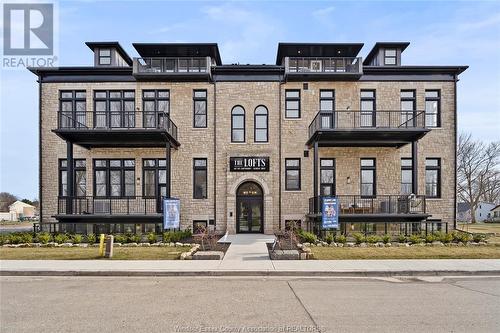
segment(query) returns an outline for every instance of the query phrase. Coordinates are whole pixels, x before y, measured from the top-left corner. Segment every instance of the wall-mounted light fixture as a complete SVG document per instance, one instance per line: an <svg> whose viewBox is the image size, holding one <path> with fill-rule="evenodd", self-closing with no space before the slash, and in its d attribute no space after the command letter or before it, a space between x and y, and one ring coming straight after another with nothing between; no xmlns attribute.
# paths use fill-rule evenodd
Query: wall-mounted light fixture
<svg viewBox="0 0 500 333"><path fill-rule="evenodd" d="M347 178L347 184L351 184L351 178L349 175Z"/></svg>

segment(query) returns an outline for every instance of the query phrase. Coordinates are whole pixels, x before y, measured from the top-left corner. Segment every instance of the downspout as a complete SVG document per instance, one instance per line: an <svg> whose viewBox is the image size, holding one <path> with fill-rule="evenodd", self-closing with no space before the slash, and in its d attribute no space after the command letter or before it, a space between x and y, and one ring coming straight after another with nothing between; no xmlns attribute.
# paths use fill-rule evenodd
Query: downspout
<svg viewBox="0 0 500 333"><path fill-rule="evenodd" d="M39 196L39 226L40 230L38 231L43 231L42 225L43 221L42 210L42 201L43 203L42 196L42 75L40 74L38 75L39 91L39 96L38 100L39 106L39 129L38 127L39 133L39 143L38 147L39 149L39 156L38 165L39 169L38 172L39 190L38 188Z"/></svg>
<svg viewBox="0 0 500 333"><path fill-rule="evenodd" d="M453 222L453 226L456 230L457 206L457 151L457 146L458 142L457 137L458 122L457 101L457 86L458 76L456 73L454 76L454 108L455 112L454 119L454 141L455 145L454 150L454 201Z"/></svg>
<svg viewBox="0 0 500 333"><path fill-rule="evenodd" d="M278 130L279 136L279 152L278 165L279 169L278 172L279 178L278 176L279 190L278 210L279 220L279 230L283 229L282 228L282 196L282 135L281 130L282 132L282 109L281 105L282 93L282 87L284 80L280 78L279 89L279 102L278 106L279 116L279 132Z"/></svg>
<svg viewBox="0 0 500 333"><path fill-rule="evenodd" d="M216 85L216 81L214 77L212 77L214 90L214 95L213 100L214 98L213 108L214 112L213 119L214 132L213 143L214 149L213 147L214 159L214 168L213 172L214 176L213 175L214 181L214 186L213 190L214 196L214 230L216 229L217 221L217 206L216 195L217 191L216 187L217 181L217 158L216 151L217 153L216 144L217 143L216 136L216 114L217 100ZM227 230L227 226L226 224L226 228Z"/></svg>

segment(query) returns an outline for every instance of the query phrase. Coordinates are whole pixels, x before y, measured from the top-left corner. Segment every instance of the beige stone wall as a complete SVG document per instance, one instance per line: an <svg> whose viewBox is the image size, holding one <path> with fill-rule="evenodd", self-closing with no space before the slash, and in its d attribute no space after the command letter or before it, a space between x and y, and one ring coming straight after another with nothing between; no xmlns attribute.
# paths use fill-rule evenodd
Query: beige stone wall
<svg viewBox="0 0 500 333"><path fill-rule="evenodd" d="M235 232L236 204L235 192L239 184L247 180L254 180L264 188L265 232L270 234L288 219L304 219L308 208L308 200L313 194L313 150L309 151L309 157L304 157L309 125L319 109L319 89L335 89L337 109L359 110L359 89L376 89L377 110L398 110L400 106L400 89L417 89L417 110L424 110L424 89L441 89L442 128L434 129L419 141L418 167L419 171L419 194L425 194L425 157L440 157L442 162L442 199L428 199L427 208L434 218L441 218L447 222L452 222L454 191L454 86L453 82L309 82L308 90L303 90L302 82L233 82L201 83L131 82L126 83L43 83L42 88L42 108L41 131L42 143L41 162L42 216L44 221L55 221L52 217L57 213L58 177L58 158L66 158L66 144L51 131L57 127L57 111L59 107L59 89L76 90L83 89L87 91L87 111L93 111L93 90L104 89L132 89L136 91L136 108L142 111L142 89L170 89L170 115L178 127L180 148L172 152L172 195L181 199L181 227L191 227L193 219L208 219L216 217L217 230ZM411 157L410 145L400 148L320 148L319 157L336 157L337 194L359 194L359 158L372 157L377 159L377 194L398 194L400 187L400 157ZM74 158L87 158L87 194L92 196L92 158L136 158L137 195L142 195L142 158L164 158L165 149L135 148L131 149L113 148L86 150L75 145ZM229 172L229 159L233 156L270 156L270 172ZM208 199L193 199L192 188L192 160L199 157L208 159ZM208 89L208 128L193 129L193 89ZM236 105L240 105L246 110L246 143L231 143L231 109ZM301 158L301 191L285 191L284 158ZM269 143L254 143L254 110L259 105L265 105L269 113ZM301 89L301 119L284 119L285 89ZM280 176L282 185L281 208L281 222L279 217L280 195L279 184ZM214 95L215 89L217 94L216 111ZM214 153L214 138L218 149ZM351 178L351 184L347 184L347 177ZM281 136L281 162L280 157L280 132ZM281 116L280 111L280 89L281 93ZM216 193L214 198L214 182Z"/></svg>

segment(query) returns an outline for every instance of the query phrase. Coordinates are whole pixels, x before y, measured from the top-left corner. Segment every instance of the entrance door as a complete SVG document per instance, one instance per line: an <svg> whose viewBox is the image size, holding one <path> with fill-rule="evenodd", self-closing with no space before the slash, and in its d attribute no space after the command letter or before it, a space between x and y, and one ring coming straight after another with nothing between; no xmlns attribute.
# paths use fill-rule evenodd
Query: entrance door
<svg viewBox="0 0 500 333"><path fill-rule="evenodd" d="M325 196L332 196L336 194L335 181L335 159L331 158L322 158L320 161L320 195Z"/></svg>
<svg viewBox="0 0 500 333"><path fill-rule="evenodd" d="M257 184L253 182L244 182L237 190L236 208L237 230L238 233L263 233L263 193L261 187Z"/></svg>

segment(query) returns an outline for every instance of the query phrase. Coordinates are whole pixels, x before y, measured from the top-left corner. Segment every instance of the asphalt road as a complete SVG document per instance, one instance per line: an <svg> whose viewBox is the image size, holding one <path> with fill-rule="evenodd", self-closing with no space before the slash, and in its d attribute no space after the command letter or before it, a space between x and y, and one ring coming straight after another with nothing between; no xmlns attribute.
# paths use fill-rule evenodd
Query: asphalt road
<svg viewBox="0 0 500 333"><path fill-rule="evenodd" d="M0 332L7 332L151 332L369 332L498 332L500 328L500 278L433 278L400 280L392 278L385 279L291 278L184 278L70 277L1 277L0 282Z"/></svg>

